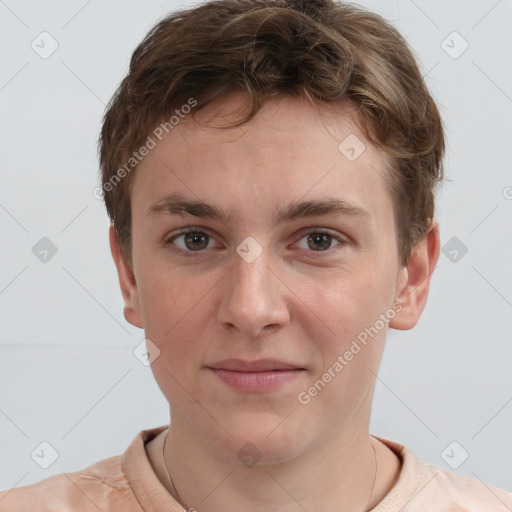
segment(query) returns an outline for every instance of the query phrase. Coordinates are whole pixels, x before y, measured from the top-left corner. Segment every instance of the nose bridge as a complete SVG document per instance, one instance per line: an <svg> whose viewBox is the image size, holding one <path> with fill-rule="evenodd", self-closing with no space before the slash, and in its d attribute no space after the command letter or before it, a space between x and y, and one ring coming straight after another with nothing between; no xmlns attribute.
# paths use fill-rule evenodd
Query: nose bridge
<svg viewBox="0 0 512 512"><path fill-rule="evenodd" d="M244 304L248 305L250 303L262 305L271 298L271 289L270 285L271 273L268 267L269 264L268 251L262 251L260 255L253 259L247 259L239 254L243 250L239 248L234 259L233 270L231 274L231 294L236 298L241 299L240 304ZM250 248L248 253L250 255Z"/></svg>
<svg viewBox="0 0 512 512"><path fill-rule="evenodd" d="M258 281L263 278L265 273L269 272L268 266L270 262L270 250L268 246L270 242L268 238L260 237L257 240L251 236L247 236L236 248L236 254L233 259L233 271L234 277L238 280L243 281L242 286L246 283L256 285L258 285Z"/></svg>
<svg viewBox="0 0 512 512"><path fill-rule="evenodd" d="M219 321L225 326L235 327L246 335L254 336L267 326L280 324L286 321L287 315L285 304L283 298L279 296L278 282L269 267L271 263L269 251L260 246L259 254L255 253L256 247L249 241L246 247L243 242L237 249L237 253L234 257L232 270L229 275L219 311Z"/></svg>

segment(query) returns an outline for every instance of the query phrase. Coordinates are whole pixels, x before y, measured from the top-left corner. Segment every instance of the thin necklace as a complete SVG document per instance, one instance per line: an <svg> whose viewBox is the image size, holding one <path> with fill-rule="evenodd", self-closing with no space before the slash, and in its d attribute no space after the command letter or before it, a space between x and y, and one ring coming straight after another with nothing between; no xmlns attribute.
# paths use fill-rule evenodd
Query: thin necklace
<svg viewBox="0 0 512 512"><path fill-rule="evenodd" d="M374 463L375 467L372 484L369 495L368 500L365 507L366 512L369 512L368 506L369 506L373 492L376 480L377 472L377 460L376 451L374 445L373 445L370 440L370 443L372 447L374 458Z"/></svg>
<svg viewBox="0 0 512 512"><path fill-rule="evenodd" d="M185 505L183 500L180 496L174 484L171 474L169 470L165 456L165 447L168 435L167 432L163 445L163 458L165 467L173 490L180 504L187 510L189 509ZM376 480L377 470L377 459L375 447L374 448L373 443L370 442L373 451L375 468L372 483L368 500L365 507L365 511L369 512L368 508L373 492Z"/></svg>
<svg viewBox="0 0 512 512"><path fill-rule="evenodd" d="M188 507L186 507L175 486L170 472L169 470L165 456L165 446L167 441L168 435L168 431L167 433L164 440L163 447L163 456L164 462L166 469L168 475L172 486L172 488L179 502L185 509L186 510L188 510Z"/></svg>

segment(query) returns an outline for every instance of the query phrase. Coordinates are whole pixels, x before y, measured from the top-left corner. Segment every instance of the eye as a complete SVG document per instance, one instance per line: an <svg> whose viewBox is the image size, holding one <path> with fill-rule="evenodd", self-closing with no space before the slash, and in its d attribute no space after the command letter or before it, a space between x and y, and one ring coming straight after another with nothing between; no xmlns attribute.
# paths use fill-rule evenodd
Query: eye
<svg viewBox="0 0 512 512"><path fill-rule="evenodd" d="M325 252L332 248L347 242L336 237L324 231L316 230L318 231L311 231L301 238L298 243L297 246L302 249L309 249L315 252Z"/></svg>
<svg viewBox="0 0 512 512"><path fill-rule="evenodd" d="M179 233L166 240L165 245L173 245L183 252L193 253L197 253L213 247L215 247L215 240L208 234L203 231L193 228L185 228Z"/></svg>

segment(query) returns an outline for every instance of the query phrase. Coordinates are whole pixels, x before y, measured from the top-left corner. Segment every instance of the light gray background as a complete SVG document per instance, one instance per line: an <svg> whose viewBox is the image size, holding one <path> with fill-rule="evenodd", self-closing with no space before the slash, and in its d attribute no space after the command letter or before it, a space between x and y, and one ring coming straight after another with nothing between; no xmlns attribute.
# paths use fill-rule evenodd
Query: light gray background
<svg viewBox="0 0 512 512"><path fill-rule="evenodd" d="M168 407L150 372L131 353L145 336L123 319L121 295L108 246L106 212L92 192L97 185L96 142L105 105L126 72L131 52L149 29L162 15L187 2L99 0L48 1L0 0L0 84L1 153L0 221L2 240L0 268L0 489L29 484L55 474L81 469L101 459L122 453L139 430L167 423ZM440 453L454 440L470 454L457 471L512 490L512 445L510 438L512 419L512 269L512 176L510 162L512 103L511 31L512 4L511 0L375 1L360 2L393 22L411 43L443 114L448 140L446 166L448 179L439 196L438 212L443 245L456 236L469 250L454 263L443 253L434 276L428 306L418 326L410 332L390 332L375 396L372 433L407 444L420 458L449 470ZM29 455L44 440L56 448L60 457L45 471ZM43 60L30 45L45 30L60 44L51 56ZM59 248L57 254L43 264L32 252L33 245L46 236ZM466 52L454 59L465 43L451 32L456 31L470 44ZM451 461L460 458L463 449L456 445Z"/></svg>

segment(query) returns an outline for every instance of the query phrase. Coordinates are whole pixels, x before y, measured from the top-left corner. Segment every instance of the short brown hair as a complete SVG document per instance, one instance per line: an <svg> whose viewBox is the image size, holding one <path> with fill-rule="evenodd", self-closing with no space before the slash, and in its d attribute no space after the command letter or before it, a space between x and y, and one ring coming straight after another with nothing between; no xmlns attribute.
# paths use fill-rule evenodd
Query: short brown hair
<svg viewBox="0 0 512 512"><path fill-rule="evenodd" d="M393 164L388 182L393 198L399 258L402 265L407 265L412 249L425 235L434 213L436 184L443 178L442 162L445 146L441 117L434 101L428 91L411 50L399 32L380 16L350 4L328 0L215 0L194 8L174 12L154 26L133 53L128 72L107 107L99 141L100 165L103 193L109 216L116 230L124 257L131 264L131 216L130 193L133 174L126 164L156 126L193 98L196 111L235 89L248 92L251 108L244 117L224 127L237 126L251 120L265 102L276 95L308 96L320 105L345 101L357 109L363 132L375 144L391 156Z"/></svg>

